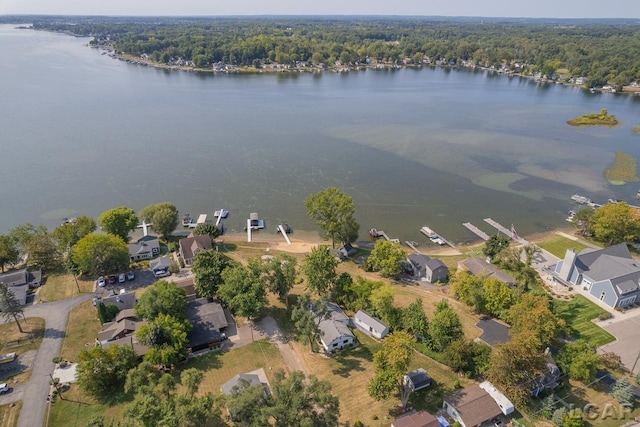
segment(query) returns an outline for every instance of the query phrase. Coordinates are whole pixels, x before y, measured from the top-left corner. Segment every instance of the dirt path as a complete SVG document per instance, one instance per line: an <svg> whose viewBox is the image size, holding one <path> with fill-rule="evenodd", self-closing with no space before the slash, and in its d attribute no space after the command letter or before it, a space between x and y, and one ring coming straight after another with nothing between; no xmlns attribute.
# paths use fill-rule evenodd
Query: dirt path
<svg viewBox="0 0 640 427"><path fill-rule="evenodd" d="M266 317L255 324L255 329L260 331L263 335L268 337L270 341L276 344L287 366L290 371L301 371L306 373L303 362L300 359L295 351L289 343L275 321L272 317Z"/></svg>

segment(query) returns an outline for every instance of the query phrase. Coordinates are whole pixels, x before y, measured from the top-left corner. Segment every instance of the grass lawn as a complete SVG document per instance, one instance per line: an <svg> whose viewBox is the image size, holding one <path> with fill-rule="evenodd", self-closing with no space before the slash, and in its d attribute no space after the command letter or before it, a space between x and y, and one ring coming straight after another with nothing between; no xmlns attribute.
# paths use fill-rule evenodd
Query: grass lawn
<svg viewBox="0 0 640 427"><path fill-rule="evenodd" d="M4 427L14 427L17 425L18 419L22 406L22 401L21 401L11 404L0 405L0 425Z"/></svg>
<svg viewBox="0 0 640 427"><path fill-rule="evenodd" d="M45 325L44 319L40 318L28 318L25 320L19 317L19 321L23 330L21 334L14 320L0 325L0 352L5 353L9 353L14 352L20 354L32 350L38 349L41 343Z"/></svg>
<svg viewBox="0 0 640 427"><path fill-rule="evenodd" d="M51 405L48 425L52 427L85 427L91 419L97 415L103 415L106 422L114 420L120 422L123 418L123 405L127 400L118 401L118 398L126 400L127 396L123 394L116 397L112 405L100 402L88 396L81 390L77 384L72 384L69 389L63 392L64 401L58 397L54 399Z"/></svg>
<svg viewBox="0 0 640 427"><path fill-rule="evenodd" d="M65 337L62 344L60 356L65 360L75 361L78 355L82 349L86 348L86 344L93 345L98 333L101 329L101 325L98 319L96 309L90 300L73 309L69 314Z"/></svg>
<svg viewBox="0 0 640 427"><path fill-rule="evenodd" d="M38 289L36 298L39 300L48 301L53 301L77 296L79 292L72 274L68 273L52 273L47 275L45 284ZM83 280L78 276L78 284L82 293L88 293L93 291L94 281L90 280Z"/></svg>
<svg viewBox="0 0 640 427"><path fill-rule="evenodd" d="M563 259L566 253L566 249L572 248L578 252L588 247L587 246L579 242L565 237L557 234L553 234L546 239L542 241L535 243L540 247L546 250L557 257Z"/></svg>
<svg viewBox="0 0 640 427"><path fill-rule="evenodd" d="M576 295L572 300L567 301L553 300L553 306L554 312L566 322L572 337L585 339L595 347L601 346L615 340L613 336L590 320L597 318L600 314L606 311L595 304L589 301L583 295Z"/></svg>
<svg viewBox="0 0 640 427"><path fill-rule="evenodd" d="M222 353L216 352L192 359L185 364L180 366L180 370L191 368L196 368L204 373L203 379L199 389L199 393L205 393L220 394L222 385L238 374L252 371L263 368L269 380L273 378L273 373L280 369L287 370L285 363L277 347L266 340L260 340L245 346Z"/></svg>

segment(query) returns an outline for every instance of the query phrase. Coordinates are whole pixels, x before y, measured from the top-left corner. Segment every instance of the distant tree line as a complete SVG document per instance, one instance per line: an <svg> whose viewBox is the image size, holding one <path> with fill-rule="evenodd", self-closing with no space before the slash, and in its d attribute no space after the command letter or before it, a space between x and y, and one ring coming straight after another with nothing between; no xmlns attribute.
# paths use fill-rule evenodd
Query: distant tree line
<svg viewBox="0 0 640 427"><path fill-rule="evenodd" d="M412 63L422 63L423 56L454 65L466 60L480 66L497 68L502 65L525 64L524 72L551 75L559 69L566 69L571 75L587 77L589 86L601 86L605 84L624 85L640 78L640 58L630 53L640 51L640 26L626 21L571 21L567 23L552 21L487 20L483 22L469 20L389 17L361 18L311 17L272 18L92 18L39 18L34 18L34 29L69 32L78 35L95 37L91 44L112 43L117 52L138 56L145 54L155 62L166 63L178 57L202 69L220 61L228 64L259 67L269 63L294 64L299 61L315 65L326 64L331 66L337 61L344 65L371 62L400 63L408 57Z"/></svg>

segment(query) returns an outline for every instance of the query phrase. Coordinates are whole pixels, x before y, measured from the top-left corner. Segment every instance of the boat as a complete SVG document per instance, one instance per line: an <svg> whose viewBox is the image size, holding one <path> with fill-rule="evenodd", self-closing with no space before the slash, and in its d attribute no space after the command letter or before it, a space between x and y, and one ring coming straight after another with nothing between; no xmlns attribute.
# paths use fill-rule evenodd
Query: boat
<svg viewBox="0 0 640 427"><path fill-rule="evenodd" d="M283 222L283 223L280 224L276 229L277 232L280 232L280 228L282 228L286 234L291 234L293 230L292 229L288 224Z"/></svg>
<svg viewBox="0 0 640 427"><path fill-rule="evenodd" d="M222 209L220 210L216 210L214 213L214 217L224 218L228 218L227 217L230 212L224 209Z"/></svg>
<svg viewBox="0 0 640 427"><path fill-rule="evenodd" d="M576 213L574 210L570 210L568 213L568 218L567 216L566 221L571 222L573 222L575 217Z"/></svg>
<svg viewBox="0 0 640 427"><path fill-rule="evenodd" d="M190 216L189 214L185 214L182 219L182 224L184 227L188 227L192 222L193 220Z"/></svg>
<svg viewBox="0 0 640 427"><path fill-rule="evenodd" d="M433 230L426 226L424 226L419 230L429 238L436 238L439 236Z"/></svg>
<svg viewBox="0 0 640 427"><path fill-rule="evenodd" d="M446 243L442 238L436 235L435 237L430 238L430 241L439 245L445 245Z"/></svg>
<svg viewBox="0 0 640 427"><path fill-rule="evenodd" d="M571 200L581 204L587 204L591 203L591 200L588 198L587 197L576 194L575 194L571 196Z"/></svg>
<svg viewBox="0 0 640 427"><path fill-rule="evenodd" d="M372 227L369 231L369 233L372 238L376 238L380 237L380 234L377 229L373 228Z"/></svg>
<svg viewBox="0 0 640 427"><path fill-rule="evenodd" d="M249 220L250 229L255 230L263 229L265 226L264 220L260 220L259 218L258 213L250 213Z"/></svg>
<svg viewBox="0 0 640 427"><path fill-rule="evenodd" d="M17 353L13 352L11 353L10 353L0 356L0 364L3 364L12 362L16 358L16 354Z"/></svg>

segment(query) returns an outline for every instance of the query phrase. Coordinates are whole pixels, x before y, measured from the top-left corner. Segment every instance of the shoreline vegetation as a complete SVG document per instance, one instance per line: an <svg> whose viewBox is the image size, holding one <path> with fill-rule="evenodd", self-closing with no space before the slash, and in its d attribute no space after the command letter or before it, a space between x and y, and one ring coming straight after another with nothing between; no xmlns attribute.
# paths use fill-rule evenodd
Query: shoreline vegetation
<svg viewBox="0 0 640 427"><path fill-rule="evenodd" d="M583 114L585 115L578 116L567 121L568 124L572 126L610 126L610 127L618 125L619 123L614 115L609 115L607 109L602 109L599 113Z"/></svg>
<svg viewBox="0 0 640 427"><path fill-rule="evenodd" d="M632 155L617 151L615 153L615 157L610 166L606 169L605 174L606 179L613 185L623 185L630 182L639 182L640 180L637 176L637 161Z"/></svg>
<svg viewBox="0 0 640 427"><path fill-rule="evenodd" d="M635 133L640 133L640 126L636 126L632 128L631 131Z"/></svg>

